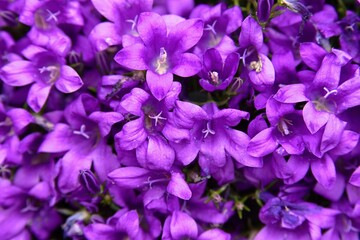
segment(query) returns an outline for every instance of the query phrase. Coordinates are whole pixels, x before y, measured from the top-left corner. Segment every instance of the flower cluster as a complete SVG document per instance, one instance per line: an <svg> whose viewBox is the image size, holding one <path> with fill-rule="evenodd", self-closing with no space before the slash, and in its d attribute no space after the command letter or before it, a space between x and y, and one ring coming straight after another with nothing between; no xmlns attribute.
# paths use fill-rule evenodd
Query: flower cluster
<svg viewBox="0 0 360 240"><path fill-rule="evenodd" d="M231 1L207 4L192 0L0 0L0 240L59 239L91 240L134 239L167 239L227 240L231 239L278 240L313 240L360 239L360 128L357 121L360 116L360 18L355 9L358 3L336 1L285 0Z"/></svg>

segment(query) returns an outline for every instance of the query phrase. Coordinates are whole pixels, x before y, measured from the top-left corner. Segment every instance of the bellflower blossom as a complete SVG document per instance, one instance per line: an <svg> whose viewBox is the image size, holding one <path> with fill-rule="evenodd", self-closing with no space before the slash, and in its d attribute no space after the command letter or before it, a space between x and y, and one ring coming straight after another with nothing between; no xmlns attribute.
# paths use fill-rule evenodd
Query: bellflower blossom
<svg viewBox="0 0 360 240"><path fill-rule="evenodd" d="M37 46L30 46L23 51L24 56L30 60L18 60L11 62L0 69L0 75L5 83L11 86L24 86L30 84L32 84L28 94L27 101L29 105L35 112L39 112L47 100L54 85L60 91L64 93L70 93L78 90L83 84L82 80L75 70L65 64L65 59L52 52Z"/></svg>
<svg viewBox="0 0 360 240"><path fill-rule="evenodd" d="M181 21L170 28L168 28L164 19L159 14L147 12L139 15L138 21L136 27L140 38L142 42L124 48L116 54L115 59L119 64L130 69L137 70L147 70L146 76L146 80L151 92L157 100L161 100L165 98L166 94L170 91L173 80L173 74L183 77L189 77L198 73L201 69L201 61L196 55L186 52L198 42L202 35L203 29L203 24L201 20L195 19Z"/></svg>

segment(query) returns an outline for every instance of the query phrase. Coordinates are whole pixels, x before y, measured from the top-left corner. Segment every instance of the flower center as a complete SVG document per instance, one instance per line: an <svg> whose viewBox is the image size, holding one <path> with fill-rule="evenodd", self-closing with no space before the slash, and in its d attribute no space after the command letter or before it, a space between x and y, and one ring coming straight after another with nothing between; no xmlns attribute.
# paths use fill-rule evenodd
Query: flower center
<svg viewBox="0 0 360 240"><path fill-rule="evenodd" d="M49 65L51 66L44 66L38 69L41 75L42 74L48 73L48 79L46 83L50 84L54 84L56 81L60 76L60 68L58 66L54 65Z"/></svg>
<svg viewBox="0 0 360 240"><path fill-rule="evenodd" d="M40 9L40 10L36 12L34 17L35 23L36 26L41 29L47 29L51 23L56 24L58 23L58 16L59 16L61 12L59 11L54 12L48 9Z"/></svg>
<svg viewBox="0 0 360 240"><path fill-rule="evenodd" d="M149 188L152 189L152 185L155 183L164 182L166 182L170 180L167 178L162 178L151 180L151 176L149 176L147 180L147 181L144 182L144 184L149 185Z"/></svg>
<svg viewBox="0 0 360 240"><path fill-rule="evenodd" d="M125 21L131 24L131 30L134 31L134 29L135 29L138 18L138 15L136 15L134 19L129 19Z"/></svg>
<svg viewBox="0 0 360 240"><path fill-rule="evenodd" d="M82 124L79 131L77 130L75 130L74 129L73 134L82 136L87 139L91 138L90 137L85 131L86 130L86 126L83 124Z"/></svg>
<svg viewBox="0 0 360 240"><path fill-rule="evenodd" d="M219 80L219 76L218 72L215 71L211 72L210 70L209 75L211 84L216 85L217 85L221 82Z"/></svg>
<svg viewBox="0 0 360 240"><path fill-rule="evenodd" d="M258 61L254 61L250 62L250 69L255 70L257 74L258 73L262 71L262 62L260 56Z"/></svg>
<svg viewBox="0 0 360 240"><path fill-rule="evenodd" d="M168 67L167 57L167 53L164 47L162 47L161 49L160 47L160 52L159 56L156 61L155 66L155 71L159 74L161 75L167 72L169 65Z"/></svg>
<svg viewBox="0 0 360 240"><path fill-rule="evenodd" d="M333 94L334 95L335 95L339 92L335 89L334 89L330 91L325 87L323 88L326 92L326 94L324 96L325 99L329 97L329 96Z"/></svg>
<svg viewBox="0 0 360 240"><path fill-rule="evenodd" d="M291 134L291 130L290 132L288 125L293 125L291 120L285 119L281 119L278 124L277 127L279 131L280 131L283 136L286 135L287 135Z"/></svg>
<svg viewBox="0 0 360 240"><path fill-rule="evenodd" d="M7 165L0 165L0 176L3 178L10 178L11 176L11 171Z"/></svg>
<svg viewBox="0 0 360 240"><path fill-rule="evenodd" d="M153 116L149 116L151 115L147 116L151 119L155 120L154 124L156 128L156 126L160 123L161 124L160 120L167 120L167 118L160 116L162 115L162 111L160 111L157 115Z"/></svg>
<svg viewBox="0 0 360 240"><path fill-rule="evenodd" d="M210 134L214 135L215 133L215 131L211 129L210 124L210 122L207 122L206 127L206 129L203 129L202 132L204 134L204 138L205 138Z"/></svg>
<svg viewBox="0 0 360 240"><path fill-rule="evenodd" d="M217 22L217 20L215 20L211 25L209 24L208 23L204 29L205 31L209 31L213 33L215 35L217 35L217 33L215 29L215 26Z"/></svg>

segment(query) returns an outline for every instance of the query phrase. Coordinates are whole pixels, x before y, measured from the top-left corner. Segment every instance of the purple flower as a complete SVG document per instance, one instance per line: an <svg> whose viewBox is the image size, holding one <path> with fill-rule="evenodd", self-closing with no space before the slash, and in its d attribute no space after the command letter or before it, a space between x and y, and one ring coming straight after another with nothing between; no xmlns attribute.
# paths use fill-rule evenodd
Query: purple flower
<svg viewBox="0 0 360 240"><path fill-rule="evenodd" d="M197 74L201 69L201 61L196 55L186 52L198 42L202 35L203 29L203 24L201 20L196 19L180 21L171 28L167 27L165 20L158 14L147 12L139 15L138 22L136 26L139 36L142 42L126 47L116 54L115 59L119 64L133 70L147 70L146 76L146 80L151 92L157 100L162 100L170 90L173 82L173 74L183 77L188 77Z"/></svg>
<svg viewBox="0 0 360 240"><path fill-rule="evenodd" d="M199 163L203 171L210 173L214 173L217 168L225 166L228 155L232 157L239 163L246 166L255 167L261 167L262 163L260 159L251 156L247 154L246 149L250 138L244 133L230 127L236 126L243 118L248 118L248 113L234 109L229 109L219 110L214 102L206 104L201 108L192 104L178 101L174 112L176 117L179 121L180 126L186 127L190 129L190 139L179 141L172 144L176 152L176 158L186 166L193 161L199 152Z"/></svg>
<svg viewBox="0 0 360 240"><path fill-rule="evenodd" d="M102 22L94 27L89 36L94 45L98 51L105 50L108 46L117 45L123 43L124 46L128 46L129 44L137 41L136 39L139 34L136 27L138 23L139 15L143 12L150 12L153 4L153 0L133 0L119 1L105 0L107 1L99 0L92 0L93 4L98 11L111 22Z"/></svg>
<svg viewBox="0 0 360 240"><path fill-rule="evenodd" d="M274 97L278 102L288 103L307 102L303 109L303 117L307 127L311 133L315 133L323 126L327 123L331 114L337 114L349 108L359 104L356 96L360 93L358 77L354 77L341 83L340 80L340 75L342 67L350 60L350 56L339 50L333 49L331 53L327 54L322 61L319 69L311 82L304 81L304 83L292 84L281 87ZM308 51L313 48L302 48L302 51ZM320 65L313 60L312 62L318 65ZM311 78L313 75L309 75Z"/></svg>
<svg viewBox="0 0 360 240"><path fill-rule="evenodd" d="M127 112L139 118L130 121L124 125L121 131L115 135L115 140L120 149L128 151L131 150L135 150L138 161L143 167L151 169L162 169L169 170L172 166L175 159L175 155L174 151L164 136L173 136L173 138L181 138L186 137L186 131L184 137L184 132L179 129L169 120L171 117L169 112L173 109L179 93L181 89L179 83L172 83L171 89L163 99L159 101L147 92L139 88L135 88L122 99L121 105Z"/></svg>
<svg viewBox="0 0 360 240"><path fill-rule="evenodd" d="M122 167L111 172L108 176L110 180L118 186L122 188L129 188L131 189L140 188L149 190L155 187L166 189L167 192L181 199L188 200L191 198L192 193L180 172L172 170L171 172L155 170L157 171L152 171L137 167Z"/></svg>
<svg viewBox="0 0 360 240"><path fill-rule="evenodd" d="M237 30L241 26L243 17L240 8L237 6L227 9L225 3L220 3L215 6L211 6L203 4L198 5L191 13L190 18L201 18L204 22L204 33L194 50L196 54L200 56L204 54L206 50L212 48L216 48L224 58L231 53L237 50L237 48L229 35Z"/></svg>
<svg viewBox="0 0 360 240"><path fill-rule="evenodd" d="M243 74L249 78L251 82L255 89L259 91L263 91L268 88L272 86L275 80L275 71L273 66L271 62L268 58L263 52L263 35L261 26L250 15L243 21L241 32L239 38L239 42L240 48L239 52L241 57L245 72Z"/></svg>
<svg viewBox="0 0 360 240"><path fill-rule="evenodd" d="M6 65L0 69L0 75L5 83L11 86L24 86L30 84L32 84L28 94L27 101L29 105L35 112L39 112L44 105L54 85L60 91L64 93L71 93L80 89L83 84L81 79L74 69L66 65L64 59L51 52L36 46L30 46L24 50L23 53L29 60L14 61Z"/></svg>
<svg viewBox="0 0 360 240"><path fill-rule="evenodd" d="M78 178L81 171L90 169L93 163L95 171L99 178L101 183L107 179L107 174L119 165L109 146L106 145L106 137L109 133L113 124L124 119L120 113L108 112L100 112L98 100L87 94L82 94L64 110L64 114L67 124L63 123L57 123L54 128L46 137L39 148L39 152L58 153L66 152L60 161L61 169L59 176L59 187L62 192L67 193L73 191L79 187L82 180ZM104 164L103 159L106 159L106 164ZM58 142L64 143L59 146ZM89 189L94 190L94 186Z"/></svg>
<svg viewBox="0 0 360 240"><path fill-rule="evenodd" d="M214 48L206 51L204 55L203 64L204 62L204 66L199 74L201 78L200 81L200 85L206 90L211 92L217 90L223 90L227 88L232 81L235 74L236 74L239 62L239 55L236 53L232 53L228 55L224 62L219 52Z"/></svg>
<svg viewBox="0 0 360 240"><path fill-rule="evenodd" d="M71 48L71 40L59 27L65 24L76 26L81 26L84 24L80 9L80 4L76 1L54 0L37 0L35 1L25 1L25 2L19 17L19 21L27 25L32 26L28 36L34 44L46 47L60 55L65 56Z"/></svg>
<svg viewBox="0 0 360 240"><path fill-rule="evenodd" d="M260 0L258 1L257 16L260 22L265 22L269 19L274 2L274 0Z"/></svg>

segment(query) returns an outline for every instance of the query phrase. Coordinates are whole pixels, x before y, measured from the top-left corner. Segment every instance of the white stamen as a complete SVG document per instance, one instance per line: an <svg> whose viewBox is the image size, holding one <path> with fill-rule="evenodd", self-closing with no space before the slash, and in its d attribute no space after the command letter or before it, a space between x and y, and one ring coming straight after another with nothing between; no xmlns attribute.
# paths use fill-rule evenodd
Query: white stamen
<svg viewBox="0 0 360 240"><path fill-rule="evenodd" d="M205 29L203 30L210 31L215 35L217 35L215 28L215 26L217 22L217 20L216 20L210 25L211 24L207 24L205 28L203 28Z"/></svg>
<svg viewBox="0 0 360 240"><path fill-rule="evenodd" d="M156 67L155 71L160 74L164 74L167 70L168 69L167 58L167 53L164 47L161 47L160 50L159 58L158 58L156 63Z"/></svg>
<svg viewBox="0 0 360 240"><path fill-rule="evenodd" d="M84 124L82 126L81 124L80 131L75 130L74 129L73 134L80 135L87 139L91 138L90 137L89 135L85 133L86 127Z"/></svg>
<svg viewBox="0 0 360 240"><path fill-rule="evenodd" d="M202 133L206 134L204 135L204 139L205 138L210 134L214 135L215 133L215 131L210 128L210 122L207 122L207 128L202 130Z"/></svg>
<svg viewBox="0 0 360 240"><path fill-rule="evenodd" d="M129 19L125 21L132 24L131 27L132 32L135 28L137 22L138 16L137 14L134 19Z"/></svg>
<svg viewBox="0 0 360 240"><path fill-rule="evenodd" d="M324 97L325 99L331 95L332 94L336 95L338 92L336 89L329 91L328 88L324 87L323 89L327 92L326 93Z"/></svg>
<svg viewBox="0 0 360 240"><path fill-rule="evenodd" d="M218 72L215 71L211 72L210 70L209 75L211 79L211 83L215 85L218 85L219 83L219 76Z"/></svg>
<svg viewBox="0 0 360 240"><path fill-rule="evenodd" d="M155 120L155 126L157 126L158 122L161 120L166 120L168 119L161 116L162 115L162 111L160 111L159 114L158 114L155 116L150 116L148 117Z"/></svg>
<svg viewBox="0 0 360 240"><path fill-rule="evenodd" d="M60 11L58 11L54 13L53 14L50 10L46 9L46 11L47 11L49 15L47 19L46 20L48 23L50 20L54 20L57 24L58 21L58 18L57 17L60 13Z"/></svg>

